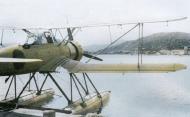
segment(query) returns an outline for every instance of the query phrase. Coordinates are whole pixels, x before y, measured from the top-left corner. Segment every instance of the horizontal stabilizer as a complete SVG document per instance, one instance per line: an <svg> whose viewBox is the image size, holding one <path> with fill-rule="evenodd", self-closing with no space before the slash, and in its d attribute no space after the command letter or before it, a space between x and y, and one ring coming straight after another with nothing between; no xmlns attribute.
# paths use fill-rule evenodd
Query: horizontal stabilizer
<svg viewBox="0 0 190 117"><path fill-rule="evenodd" d="M29 63L38 62L42 62L42 60L40 59L32 59L18 58L0 58L0 63Z"/></svg>
<svg viewBox="0 0 190 117"><path fill-rule="evenodd" d="M81 72L90 73L124 73L142 72L154 73L158 73L173 72L184 69L186 69L186 66L182 64L140 64L142 65L134 64L87 64L76 61L70 60L63 64L62 66L70 72L75 73L83 73Z"/></svg>

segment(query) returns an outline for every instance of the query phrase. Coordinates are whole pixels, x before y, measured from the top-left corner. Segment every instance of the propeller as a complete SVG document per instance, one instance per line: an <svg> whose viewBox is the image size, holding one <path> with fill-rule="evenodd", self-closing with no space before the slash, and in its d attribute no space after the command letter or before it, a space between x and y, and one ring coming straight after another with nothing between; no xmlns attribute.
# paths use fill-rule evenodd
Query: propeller
<svg viewBox="0 0 190 117"><path fill-rule="evenodd" d="M83 52L83 56L84 56L88 58L100 61L103 61L103 59L97 57L90 54L89 53L91 52L85 51ZM72 28L67 28L68 36L68 42L71 41L75 40L73 38L72 32L73 33L76 28L70 29Z"/></svg>
<svg viewBox="0 0 190 117"><path fill-rule="evenodd" d="M88 53L90 52L84 51L83 53L83 57L84 56L88 58L100 61L103 61L103 59L97 57L90 54Z"/></svg>

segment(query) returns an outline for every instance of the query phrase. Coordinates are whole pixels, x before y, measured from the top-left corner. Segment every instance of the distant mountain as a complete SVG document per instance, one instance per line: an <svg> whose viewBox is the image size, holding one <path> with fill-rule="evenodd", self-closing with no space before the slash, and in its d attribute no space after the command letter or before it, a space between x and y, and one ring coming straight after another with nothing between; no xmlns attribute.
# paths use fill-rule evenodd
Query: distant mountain
<svg viewBox="0 0 190 117"><path fill-rule="evenodd" d="M90 46L85 46L83 47L85 51L86 50L90 52L95 52L104 48L106 45L88 45Z"/></svg>
<svg viewBox="0 0 190 117"><path fill-rule="evenodd" d="M159 33L153 34L149 36L144 37L143 40L143 46L142 44L143 49L143 53L146 54L153 54L158 53L164 50L169 50L167 51L183 49L185 45L186 46L190 46L190 33L176 32L171 32L169 33ZM130 41L126 41L122 43L111 47L103 52L103 54L112 54L121 53L135 54L137 51L139 44L139 40L134 40Z"/></svg>

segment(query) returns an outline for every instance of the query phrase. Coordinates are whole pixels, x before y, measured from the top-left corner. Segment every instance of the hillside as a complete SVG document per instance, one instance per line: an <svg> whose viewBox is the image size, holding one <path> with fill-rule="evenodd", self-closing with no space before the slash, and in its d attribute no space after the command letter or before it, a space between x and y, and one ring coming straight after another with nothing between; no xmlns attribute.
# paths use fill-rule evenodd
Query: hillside
<svg viewBox="0 0 190 117"><path fill-rule="evenodd" d="M159 53L164 50L169 51L173 50L177 50L181 49L181 51L184 47L185 46L190 46L190 33L175 32L171 32L169 33L159 33L153 34L149 36L144 37L143 42L143 53L146 54L152 54ZM109 48L110 49L105 50L104 53L105 54L111 53L112 54L121 53L135 54L137 51L138 46L139 42L138 40L135 40L131 41L126 41L122 43Z"/></svg>

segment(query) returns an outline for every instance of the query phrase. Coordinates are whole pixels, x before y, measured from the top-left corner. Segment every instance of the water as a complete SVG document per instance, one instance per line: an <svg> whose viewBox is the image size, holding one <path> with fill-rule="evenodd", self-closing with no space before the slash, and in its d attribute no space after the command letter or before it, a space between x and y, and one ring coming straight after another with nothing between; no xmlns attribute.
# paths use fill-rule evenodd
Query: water
<svg viewBox="0 0 190 117"><path fill-rule="evenodd" d="M89 74L96 86L100 90L111 90L111 99L108 106L103 110L102 115L110 117L124 117L122 116L129 117L190 117L190 81L189 77L190 71L189 73L190 68L190 56L143 56L143 63L180 63L185 64L189 66L187 70L184 70L173 73L133 73L123 74L119 73L115 74L111 73L106 74L100 73L102 74ZM137 63L137 56L123 55L102 55L98 57L103 58L105 63ZM62 108L67 105L66 100L62 97L60 97L61 94L50 80L50 78L45 86L46 88L51 87L55 89L56 93L55 99L50 103L45 106L49 107ZM61 68L57 69L63 72L54 74L56 79L64 90L69 94L69 81L67 72ZM1 80L1 94L5 92L7 85L4 84L4 77ZM19 78L23 83L27 79L25 74L24 76L19 76ZM38 83L40 83L43 81L42 75L37 75ZM18 83L21 88L23 85L19 80ZM75 92L75 95L78 96L77 92ZM94 63L97 61L90 61Z"/></svg>

